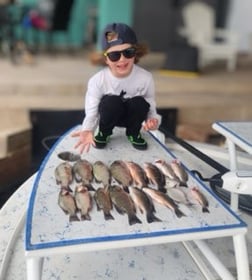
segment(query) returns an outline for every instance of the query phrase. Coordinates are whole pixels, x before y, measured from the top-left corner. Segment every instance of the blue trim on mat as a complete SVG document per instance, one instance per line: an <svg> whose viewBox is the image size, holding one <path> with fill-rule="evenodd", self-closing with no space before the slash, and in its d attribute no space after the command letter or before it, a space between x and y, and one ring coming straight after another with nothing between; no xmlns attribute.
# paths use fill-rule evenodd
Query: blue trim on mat
<svg viewBox="0 0 252 280"><path fill-rule="evenodd" d="M78 125L65 132L54 144L42 162L37 175L34 182L30 198L27 212L26 227L25 245L27 250L30 250L32 246L30 241L31 241L32 221L34 207L34 203L40 179L45 167L45 166L56 147L64 138L64 137L79 126L80 125Z"/></svg>
<svg viewBox="0 0 252 280"><path fill-rule="evenodd" d="M33 244L32 246L30 243L28 248L27 246L27 250L34 250L51 248L74 245L85 244L103 242L118 241L135 239L144 238L165 236L174 235L197 232L201 232L217 230L221 230L237 228L246 227L246 224L242 226L241 224L232 225L228 224L230 225L217 226L213 226L210 228L197 228L174 230L164 231L148 232L133 234L115 235L111 236L107 236L93 237L82 239L65 240L54 242L41 243L37 244Z"/></svg>

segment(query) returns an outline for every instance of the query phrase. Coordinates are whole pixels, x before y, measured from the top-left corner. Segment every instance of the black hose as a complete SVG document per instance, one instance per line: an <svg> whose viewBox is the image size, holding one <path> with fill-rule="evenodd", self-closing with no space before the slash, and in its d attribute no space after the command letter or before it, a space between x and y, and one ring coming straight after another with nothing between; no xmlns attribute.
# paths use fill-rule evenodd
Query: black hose
<svg viewBox="0 0 252 280"><path fill-rule="evenodd" d="M187 142L176 136L167 130L161 127L160 129L161 133L162 131L166 137L170 138L177 143L193 154L195 155L203 161L215 169L219 172L223 174L224 174L230 170L216 161L211 158L194 147Z"/></svg>

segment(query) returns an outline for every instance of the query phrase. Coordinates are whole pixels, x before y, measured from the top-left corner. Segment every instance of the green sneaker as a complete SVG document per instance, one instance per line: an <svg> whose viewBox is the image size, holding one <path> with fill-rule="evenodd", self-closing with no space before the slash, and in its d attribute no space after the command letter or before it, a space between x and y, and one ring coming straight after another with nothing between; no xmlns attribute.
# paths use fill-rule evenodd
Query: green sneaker
<svg viewBox="0 0 252 280"><path fill-rule="evenodd" d="M136 135L138 136L131 136L133 135L128 136L128 139L133 146L135 148L139 150L146 150L147 148L147 142L142 138L141 134Z"/></svg>
<svg viewBox="0 0 252 280"><path fill-rule="evenodd" d="M110 134L102 133L104 132L99 131L95 137L94 136L94 141L96 145L96 148L101 149L103 149L107 144L109 142Z"/></svg>

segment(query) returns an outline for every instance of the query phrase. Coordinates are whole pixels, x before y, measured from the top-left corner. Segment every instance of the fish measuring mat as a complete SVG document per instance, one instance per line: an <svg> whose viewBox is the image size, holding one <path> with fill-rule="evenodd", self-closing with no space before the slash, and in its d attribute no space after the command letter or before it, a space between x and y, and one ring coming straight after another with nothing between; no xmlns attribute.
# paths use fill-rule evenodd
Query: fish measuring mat
<svg viewBox="0 0 252 280"><path fill-rule="evenodd" d="M57 204L58 195L60 187L56 183L54 173L55 168L62 160L58 158L57 154L64 151L68 151L76 153L74 149L77 139L70 136L73 131L81 128L78 126L67 132L52 148L43 162L41 166L35 181L29 203L28 213L26 225L26 249L30 250L48 248L60 246L75 245L86 243L91 243L115 240L122 240L169 235L216 230L220 230L238 227L246 227L245 223L227 207L210 191L189 173L188 185L197 185L205 194L209 202L209 207L210 213L203 213L197 206L190 209L180 209L185 211L186 216L178 219L173 212L162 206L156 205L156 215L163 221L149 224L143 215L136 213L142 222L141 224L129 225L126 216L118 214L115 210L111 210L115 220L105 221L102 212L98 212L94 207L90 214L92 218L92 221L69 222L68 218L59 207ZM145 162L153 162L158 158L163 158L170 162L174 157L170 150L159 142L157 139L147 132L143 134L148 143L148 151L136 151L127 140L124 128L116 128L106 148L101 150L92 147L89 153L82 154L82 158L87 160L92 163L98 160L100 160L109 165L115 160L121 160L134 161L141 165ZM73 183L72 189L77 183ZM95 189L99 186L94 184Z"/></svg>

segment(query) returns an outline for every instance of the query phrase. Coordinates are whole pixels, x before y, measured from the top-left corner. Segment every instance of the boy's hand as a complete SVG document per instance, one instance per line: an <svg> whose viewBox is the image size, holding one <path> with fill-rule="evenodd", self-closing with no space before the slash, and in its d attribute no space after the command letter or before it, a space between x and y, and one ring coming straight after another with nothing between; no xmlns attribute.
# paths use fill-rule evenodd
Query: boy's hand
<svg viewBox="0 0 252 280"><path fill-rule="evenodd" d="M90 147L91 145L95 146L95 143L93 139L93 132L91 131L76 131L78 132L74 132L70 135L73 137L79 137L79 139L77 143L74 147L76 149L78 149L78 147L81 154L84 152L89 152Z"/></svg>
<svg viewBox="0 0 252 280"><path fill-rule="evenodd" d="M151 119L146 120L144 124L143 123L143 127L146 131L151 130L157 130L158 128L158 119L154 118L149 118Z"/></svg>

